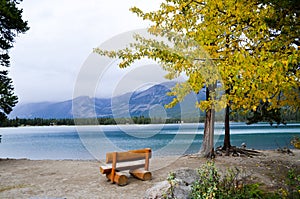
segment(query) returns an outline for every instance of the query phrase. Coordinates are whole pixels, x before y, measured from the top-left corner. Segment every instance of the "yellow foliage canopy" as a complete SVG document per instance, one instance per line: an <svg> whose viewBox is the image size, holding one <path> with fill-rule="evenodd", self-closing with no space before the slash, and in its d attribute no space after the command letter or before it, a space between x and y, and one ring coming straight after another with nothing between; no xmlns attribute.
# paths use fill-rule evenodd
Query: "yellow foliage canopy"
<svg viewBox="0 0 300 199"><path fill-rule="evenodd" d="M240 0L223 0L219 1L211 0L166 0L157 11L146 13L135 7L130 10L145 20L150 20L154 24L147 30L153 35L167 38L167 41L136 36L136 42L129 48L117 51L106 51L95 48L95 52L105 55L122 59L120 67L128 67L136 60L146 57L157 61L169 73L167 77L171 79L175 78L182 74L187 76L188 80L181 85L177 85L170 94L178 97L169 105L171 106L184 99L185 96L191 92L197 92L205 86L214 85L217 81L223 88L223 92L218 88L212 92L209 100L200 102L196 105L202 109L215 108L219 110L230 104L232 110L255 110L260 102L269 102L270 108L278 108L286 106L292 107L296 110L300 104L299 90L300 82L299 65L300 59L298 46L293 43L299 40L299 15L291 12L279 13L275 5L269 2ZM278 19L279 14L280 20L275 26L273 21Z"/></svg>

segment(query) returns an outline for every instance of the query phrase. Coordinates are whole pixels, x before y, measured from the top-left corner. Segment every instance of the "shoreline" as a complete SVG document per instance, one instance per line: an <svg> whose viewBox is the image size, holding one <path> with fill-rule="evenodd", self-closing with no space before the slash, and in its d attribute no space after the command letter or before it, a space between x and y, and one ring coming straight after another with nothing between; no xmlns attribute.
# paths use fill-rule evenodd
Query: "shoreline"
<svg viewBox="0 0 300 199"><path fill-rule="evenodd" d="M62 127L67 126L65 127L71 126L72 127L80 126L78 127L87 126L119 126L119 125L123 126L127 125L132 126L137 126L156 125L187 125L191 124L200 125L198 124L204 125L205 122L203 121L199 122L179 122L159 123L144 123L140 124L136 123L127 123L107 124L61 124L57 124L37 125L29 125L9 126L1 126L0 128L16 128L21 127L19 128L26 127L52 127L50 126L57 127ZM230 125L233 124L244 124L248 125L247 126L263 125L267 125L271 126L269 122L260 122L251 124L245 124L247 123L247 121L230 121ZM298 121L292 120L294 121L287 121L287 123L286 124L280 123L279 125L275 124L271 125L274 127L279 126L296 125L294 124L298 125L300 124L300 120ZM215 121L215 124L224 124L224 121Z"/></svg>
<svg viewBox="0 0 300 199"><path fill-rule="evenodd" d="M129 183L125 186L119 186L106 181L106 177L100 174L99 170L100 162L97 160L40 160L18 159L0 159L0 198L123 198L143 198L145 191L153 186L158 182L166 180L169 172L182 168L187 168L197 169L208 160L191 155L186 155L180 157L175 160L169 157L161 158L157 157L150 159L150 169L153 177L151 181L141 181L129 176ZM235 167L239 168L247 174L251 180L264 184L263 187L269 190L277 190L281 185L284 176L290 168L300 169L300 150L293 150L294 156L286 154L280 153L274 150L260 150L264 155L251 158L245 157L233 157L217 156L215 162L218 169L223 170L229 168Z"/></svg>

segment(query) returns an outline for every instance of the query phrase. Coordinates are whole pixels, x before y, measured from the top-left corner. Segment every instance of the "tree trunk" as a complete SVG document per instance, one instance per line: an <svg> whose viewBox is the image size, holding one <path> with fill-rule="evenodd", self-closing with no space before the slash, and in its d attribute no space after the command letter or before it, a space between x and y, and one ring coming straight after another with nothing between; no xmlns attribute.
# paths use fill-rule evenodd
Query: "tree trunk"
<svg viewBox="0 0 300 199"><path fill-rule="evenodd" d="M229 122L230 118L229 119L230 113L230 103L226 105L225 112L225 133L223 147L223 148L221 149L226 150L226 154L224 155L228 156L229 154L229 149L231 148L230 139L230 124ZM230 46L230 38L228 34L226 37L226 45L225 43L226 48L229 48ZM228 95L230 94L230 90L232 89L232 85L231 85L225 90L225 94ZM229 77L231 80L233 77L232 73Z"/></svg>
<svg viewBox="0 0 300 199"><path fill-rule="evenodd" d="M202 157L214 158L215 157L214 150L214 127L215 115L215 111L213 107L209 108L211 109L206 110L206 112L204 128L203 142L201 148L199 152ZM209 98L209 95L210 89L208 88L206 88L206 100L210 99Z"/></svg>
<svg viewBox="0 0 300 199"><path fill-rule="evenodd" d="M230 108L228 104L225 109L225 133L223 147L222 149L228 151L229 151L230 147L231 147L230 138L230 124L229 122ZM227 153L226 154L227 156Z"/></svg>

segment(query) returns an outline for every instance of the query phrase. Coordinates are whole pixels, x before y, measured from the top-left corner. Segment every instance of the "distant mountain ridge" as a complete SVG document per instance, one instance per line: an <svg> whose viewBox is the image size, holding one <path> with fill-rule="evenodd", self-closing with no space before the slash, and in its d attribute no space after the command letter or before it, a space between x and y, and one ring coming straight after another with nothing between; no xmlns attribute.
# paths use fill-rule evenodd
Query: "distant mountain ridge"
<svg viewBox="0 0 300 199"><path fill-rule="evenodd" d="M153 117L179 118L186 117L192 117L198 114L198 111L195 107L196 100L201 100L205 99L205 92L201 92L197 95L190 94L183 102L170 109L164 109L163 106L171 102L174 97L165 94L177 83L173 82L164 83L155 85L145 90L125 94L111 98L91 98L87 96L83 96L70 100L59 102L48 102L30 103L16 106L15 108L9 116L9 118L26 118L30 119L35 118L41 118L48 119L53 118L57 119L68 118L85 118L104 117L125 118L138 116Z"/></svg>

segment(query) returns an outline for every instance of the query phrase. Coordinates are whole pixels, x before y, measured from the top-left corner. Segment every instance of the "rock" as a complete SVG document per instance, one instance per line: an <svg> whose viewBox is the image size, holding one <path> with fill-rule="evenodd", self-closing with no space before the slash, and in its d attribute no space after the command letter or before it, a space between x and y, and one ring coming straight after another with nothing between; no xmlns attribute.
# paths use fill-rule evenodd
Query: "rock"
<svg viewBox="0 0 300 199"><path fill-rule="evenodd" d="M198 173L197 170L188 168L182 168L172 172L172 175L174 175L174 179L167 181L160 182L155 185L151 188L147 190L144 198L147 199L152 199L165 198L169 199L173 198L182 199L189 199L192 188L192 183L199 179Z"/></svg>
<svg viewBox="0 0 300 199"><path fill-rule="evenodd" d="M146 191L144 199L156 199L165 198L166 195L168 191L171 187L171 184L167 181L162 181L157 183L152 187Z"/></svg>
<svg viewBox="0 0 300 199"><path fill-rule="evenodd" d="M180 179L185 183L188 185L190 185L194 182L199 179L199 175L196 169L185 168L181 168L177 170L176 170L173 172L175 176L176 179Z"/></svg>
<svg viewBox="0 0 300 199"><path fill-rule="evenodd" d="M246 143L243 142L241 145L241 147L242 149L246 149Z"/></svg>
<svg viewBox="0 0 300 199"><path fill-rule="evenodd" d="M191 185L188 185L183 181L179 179L177 180L177 184L175 184L173 191L172 197L170 198L183 199L190 199L190 194L192 189Z"/></svg>

